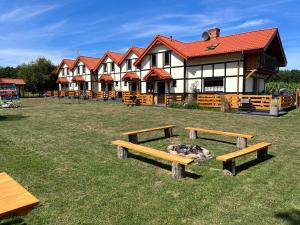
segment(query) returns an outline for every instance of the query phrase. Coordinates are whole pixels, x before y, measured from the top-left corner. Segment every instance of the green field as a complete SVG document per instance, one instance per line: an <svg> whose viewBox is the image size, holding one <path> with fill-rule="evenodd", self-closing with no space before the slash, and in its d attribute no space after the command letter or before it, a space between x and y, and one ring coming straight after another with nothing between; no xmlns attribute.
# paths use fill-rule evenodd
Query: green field
<svg viewBox="0 0 300 225"><path fill-rule="evenodd" d="M40 206L21 219L11 218L0 222L0 224L82 224L236 224L300 224L300 184L299 180L300 144L300 110L294 110L279 118L243 115L213 111L159 108L153 107L128 107L119 103L89 101L78 103L78 101L50 99L24 99L22 109L0 110L0 129L1 133L0 146L0 171L5 171L23 185L41 200ZM254 154L238 159L237 163L239 172L235 177L224 176L221 169L222 163L214 159L207 161L201 166L192 165L187 167L190 176L181 180L175 180L171 178L170 163L131 153L130 158L125 160L117 159L116 147L111 145L111 141L117 139L127 140L120 132L157 126L171 123L177 126L174 131L175 136L170 139L158 139L141 144L163 150L171 143L195 143L213 151L216 156L236 149L234 138L203 134L203 138L190 141L184 127L193 126L236 132L255 134L250 144L268 140L273 144L268 151L273 157L262 163L256 163ZM162 137L162 131L140 135L140 141Z"/></svg>

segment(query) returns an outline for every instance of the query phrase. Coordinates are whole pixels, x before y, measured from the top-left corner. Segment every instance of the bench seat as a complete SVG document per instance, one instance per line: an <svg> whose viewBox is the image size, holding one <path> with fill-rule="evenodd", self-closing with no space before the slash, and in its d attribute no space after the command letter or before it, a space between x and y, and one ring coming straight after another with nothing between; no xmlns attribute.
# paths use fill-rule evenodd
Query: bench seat
<svg viewBox="0 0 300 225"><path fill-rule="evenodd" d="M254 137L253 135L249 134L244 134L231 132L227 132L218 130L214 130L202 128L186 127L185 129L190 131L190 139L195 139L199 136L197 136L197 132L203 132L208 133L221 135L228 136L237 137L237 147L240 149L242 149L246 147L247 145L247 139L250 139Z"/></svg>
<svg viewBox="0 0 300 225"><path fill-rule="evenodd" d="M216 159L220 161L223 161L223 168L224 170L228 170L233 174L231 175L235 175L235 162L234 160L239 157L249 154L253 152L257 152L257 158L260 160L264 160L268 157L267 156L268 147L271 146L271 143L267 142L262 142L257 144L256 144L243 149L225 154L217 157Z"/></svg>
<svg viewBox="0 0 300 225"><path fill-rule="evenodd" d="M168 161L172 162L172 176L175 178L180 178L184 176L184 172L185 166L193 162L193 159L192 159L182 156L177 155L173 155L167 152L158 150L152 148L139 145L133 143L120 140L116 140L111 142L113 143L111 144L118 146L118 157L121 158L127 158L128 150L128 149L141 153L165 160Z"/></svg>
<svg viewBox="0 0 300 225"><path fill-rule="evenodd" d="M164 130L165 136L167 138L172 136L172 129L176 126L172 125L166 125L164 126L156 127L133 131L125 132L121 133L124 135L127 135L129 140L129 142L136 143L138 143L138 139L137 134L143 133L156 131L160 130Z"/></svg>
<svg viewBox="0 0 300 225"><path fill-rule="evenodd" d="M25 215L30 211L31 211L34 206L38 205L39 201L37 198L30 193L22 186L16 181L7 174L5 172L1 172L3 173L0 173L0 218L1 218L12 215L18 215L20 216Z"/></svg>

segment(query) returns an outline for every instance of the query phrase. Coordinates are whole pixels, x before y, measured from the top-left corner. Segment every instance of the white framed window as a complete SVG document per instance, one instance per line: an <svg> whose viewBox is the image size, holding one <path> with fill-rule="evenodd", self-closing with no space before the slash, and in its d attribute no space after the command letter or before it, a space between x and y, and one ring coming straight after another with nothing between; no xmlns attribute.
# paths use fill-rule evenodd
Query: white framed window
<svg viewBox="0 0 300 225"><path fill-rule="evenodd" d="M223 78L205 78L204 81L204 92L223 92L224 90L224 82Z"/></svg>

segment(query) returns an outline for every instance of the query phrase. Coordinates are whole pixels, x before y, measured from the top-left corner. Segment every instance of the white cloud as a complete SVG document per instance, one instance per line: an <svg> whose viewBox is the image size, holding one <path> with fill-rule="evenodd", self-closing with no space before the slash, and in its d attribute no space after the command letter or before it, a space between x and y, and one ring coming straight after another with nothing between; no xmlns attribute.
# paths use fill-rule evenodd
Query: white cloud
<svg viewBox="0 0 300 225"><path fill-rule="evenodd" d="M43 14L47 12L55 9L59 7L59 5L40 5L38 6L28 6L16 8L6 12L1 15L0 16L0 22L23 21L39 15Z"/></svg>
<svg viewBox="0 0 300 225"><path fill-rule="evenodd" d="M0 62L1 62L0 66L15 66L19 65L23 63L27 63L39 57L46 57L46 58L51 60L52 62L56 64L62 57L61 52L59 51L40 50L32 49L17 49L13 48L11 49L0 49ZM66 54L66 52L63 53Z"/></svg>
<svg viewBox="0 0 300 225"><path fill-rule="evenodd" d="M267 19L259 19L257 20L250 20L243 23L239 25L228 27L223 29L224 31L235 30L247 28L252 27L261 26L267 24L271 22L271 20Z"/></svg>

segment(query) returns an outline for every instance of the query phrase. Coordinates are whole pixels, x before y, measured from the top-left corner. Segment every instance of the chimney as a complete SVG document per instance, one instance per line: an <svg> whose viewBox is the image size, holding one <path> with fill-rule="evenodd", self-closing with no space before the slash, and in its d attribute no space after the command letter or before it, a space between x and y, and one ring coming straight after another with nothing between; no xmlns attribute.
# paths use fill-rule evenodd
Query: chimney
<svg viewBox="0 0 300 225"><path fill-rule="evenodd" d="M218 28L211 28L213 29L209 29L208 31L210 39L211 40L213 40L219 37L220 35L220 29Z"/></svg>

